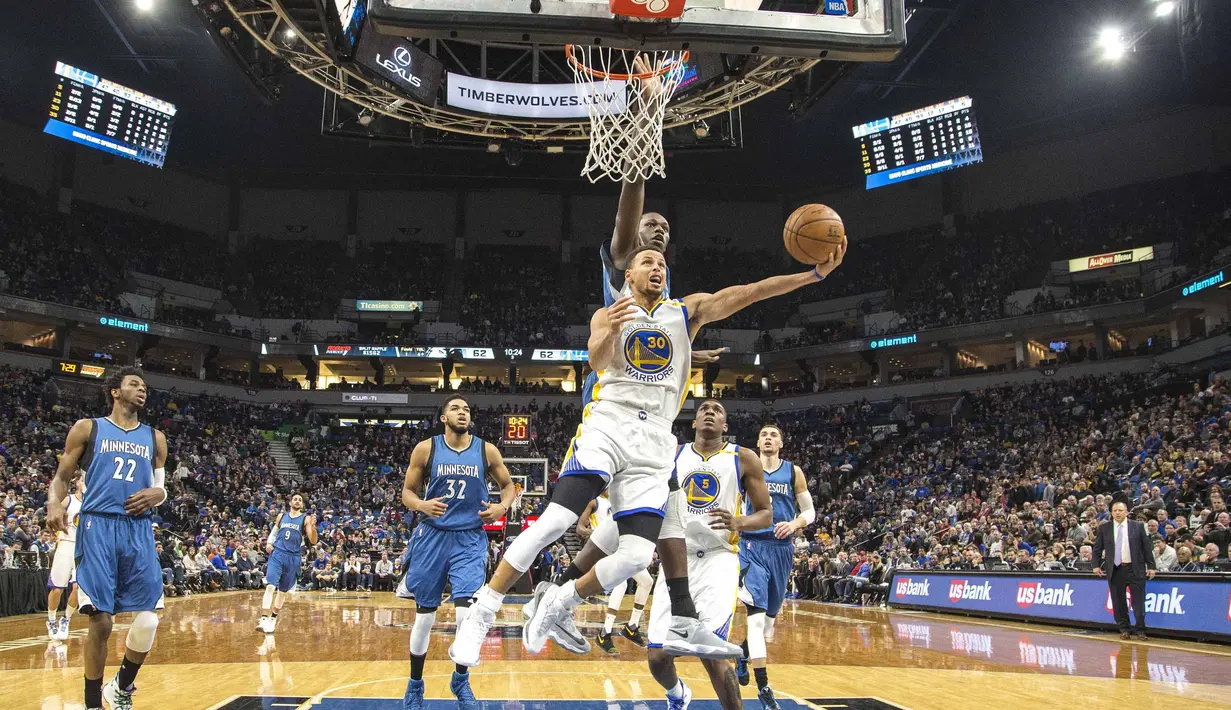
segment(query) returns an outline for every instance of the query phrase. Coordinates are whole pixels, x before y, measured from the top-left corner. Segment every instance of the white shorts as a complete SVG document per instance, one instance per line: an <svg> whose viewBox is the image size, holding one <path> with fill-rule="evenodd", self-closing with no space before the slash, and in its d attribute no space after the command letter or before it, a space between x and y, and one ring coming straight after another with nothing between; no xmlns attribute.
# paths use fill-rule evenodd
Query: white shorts
<svg viewBox="0 0 1231 710"><path fill-rule="evenodd" d="M634 410L612 402L596 401L588 405L576 435L570 444L560 475L593 474L603 477L608 483L608 492L613 519L639 511L665 515L669 482L677 449L677 441L671 430L671 422L643 411Z"/></svg>
<svg viewBox="0 0 1231 710"><path fill-rule="evenodd" d="M703 554L690 546L688 562L689 587L699 618L708 628L725 640L728 636L735 611L739 586L740 563L738 553L726 550L707 551ZM660 573L656 582L651 607L647 644L651 648L661 648L671 624L671 605L666 583L666 575Z"/></svg>
<svg viewBox="0 0 1231 710"><path fill-rule="evenodd" d="M663 523L659 535L659 539L684 538L684 528L683 517L686 510L686 497L682 490L677 489L669 492L667 505ZM608 555L614 554L618 547L619 541L618 522L613 518L608 517L602 520L594 529L589 539L601 550Z"/></svg>
<svg viewBox="0 0 1231 710"><path fill-rule="evenodd" d="M74 557L75 543L69 540L62 540L57 543L54 553L47 588L55 588L64 589L76 582L76 569Z"/></svg>

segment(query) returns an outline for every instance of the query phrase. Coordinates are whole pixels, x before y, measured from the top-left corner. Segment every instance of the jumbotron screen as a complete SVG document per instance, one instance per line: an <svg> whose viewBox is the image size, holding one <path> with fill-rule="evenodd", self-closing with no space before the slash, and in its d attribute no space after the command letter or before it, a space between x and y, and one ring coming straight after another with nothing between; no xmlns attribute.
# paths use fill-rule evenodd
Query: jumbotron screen
<svg viewBox="0 0 1231 710"><path fill-rule="evenodd" d="M164 163L176 109L174 105L61 62L57 62L55 71L57 82L44 132L99 150L160 168Z"/></svg>
<svg viewBox="0 0 1231 710"><path fill-rule="evenodd" d="M862 163L868 190L917 178L982 161L982 151L971 98L966 96L852 127L854 136L860 143Z"/></svg>

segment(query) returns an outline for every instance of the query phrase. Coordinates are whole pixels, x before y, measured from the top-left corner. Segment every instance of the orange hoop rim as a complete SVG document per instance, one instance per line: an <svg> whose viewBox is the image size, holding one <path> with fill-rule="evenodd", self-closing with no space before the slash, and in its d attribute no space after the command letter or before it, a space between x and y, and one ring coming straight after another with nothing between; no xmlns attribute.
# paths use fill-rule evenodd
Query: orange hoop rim
<svg viewBox="0 0 1231 710"><path fill-rule="evenodd" d="M594 77L615 80L644 80L665 75L675 68L687 62L691 56L689 50L683 50L681 55L673 61L668 63L662 68L654 71L634 73L612 73L595 69L584 63L574 55L575 44L565 44L566 58L573 67ZM622 49L618 51L634 51Z"/></svg>

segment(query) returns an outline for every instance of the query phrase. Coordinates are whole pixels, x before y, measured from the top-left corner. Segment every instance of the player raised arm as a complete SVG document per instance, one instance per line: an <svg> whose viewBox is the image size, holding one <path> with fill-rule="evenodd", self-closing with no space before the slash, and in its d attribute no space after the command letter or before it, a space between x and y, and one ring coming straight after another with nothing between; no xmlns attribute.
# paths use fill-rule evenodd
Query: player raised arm
<svg viewBox="0 0 1231 710"><path fill-rule="evenodd" d="M65 449L59 460L57 470L51 482L48 499L47 526L52 533L67 532L68 526L66 502L70 492L70 486L77 471L80 458L90 437L92 424L90 419L79 419L71 428L66 438Z"/></svg>
<svg viewBox="0 0 1231 710"><path fill-rule="evenodd" d="M597 309L591 320L588 347L588 359L591 369L596 372L606 369L614 358L616 344L619 332L624 325L632 321L636 314L638 308L632 295L626 295L619 299L609 307Z"/></svg>
<svg viewBox="0 0 1231 710"><path fill-rule="evenodd" d="M495 504L488 502L484 504L485 508L479 513L480 517L485 524L494 523L507 514L516 498L517 492L500 452L493 444L484 442L487 461L487 474L500 488L500 501Z"/></svg>
<svg viewBox="0 0 1231 710"><path fill-rule="evenodd" d="M817 265L812 271L771 277L754 283L732 286L713 293L698 293L685 296L683 301L689 312L689 336L694 337L705 324L722 320L757 302L786 294L822 280L841 264L846 248L845 244L832 253L827 263Z"/></svg>
<svg viewBox="0 0 1231 710"><path fill-rule="evenodd" d="M772 502L764 478L763 466L759 457L750 450L740 447L738 454L742 485L755 512L746 516L736 516L734 512L719 508L710 513L716 519L709 524L712 529L727 530L738 532L745 530L760 530L771 526L773 517Z"/></svg>
<svg viewBox="0 0 1231 710"><path fill-rule="evenodd" d="M644 208L644 194L645 182L643 177L631 182L623 182L611 241L610 254L614 266L618 269L626 268L629 257L638 243L638 233Z"/></svg>
<svg viewBox="0 0 1231 710"><path fill-rule="evenodd" d="M815 511L812 496L807 487L806 478L803 472L797 467L793 467L794 472L793 483L793 490L800 513L790 521L780 522L774 526L774 534L777 539L786 539L815 521Z"/></svg>
<svg viewBox="0 0 1231 710"><path fill-rule="evenodd" d="M431 444L430 440L425 440L418 443L413 450L405 475L402 497L403 504L413 512L420 513L428 517L439 518L447 512L448 507L443 497L425 500L421 498L419 492L422 488L424 476L427 468Z"/></svg>

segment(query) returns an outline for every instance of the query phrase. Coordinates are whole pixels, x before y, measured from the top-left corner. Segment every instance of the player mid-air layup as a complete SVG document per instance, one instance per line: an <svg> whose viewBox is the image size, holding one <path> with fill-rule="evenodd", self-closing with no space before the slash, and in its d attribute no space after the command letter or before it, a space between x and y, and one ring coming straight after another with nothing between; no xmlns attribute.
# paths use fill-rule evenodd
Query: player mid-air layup
<svg viewBox="0 0 1231 710"><path fill-rule="evenodd" d="M613 514L620 533L618 549L577 580L559 586L536 589L537 603L522 640L530 652L541 652L549 630L570 622L571 610L587 596L597 595L634 575L650 563L667 508L668 490L677 445L670 427L682 404L691 367L691 340L705 324L721 320L758 301L788 293L825 278L841 261L843 249L814 270L673 300L664 299L666 261L660 250L649 245L634 253L625 275L632 292L594 314L590 324L589 365L599 374L598 389L569 448L553 498L541 518L511 544L489 584L481 589L471 613L460 626L449 654L457 664L477 666L480 647L507 592L546 545L560 537L604 488L608 488ZM674 616L664 648L669 654L733 658L741 653L694 617ZM693 607L685 582L681 595L676 588L669 589L673 607Z"/></svg>
<svg viewBox="0 0 1231 710"><path fill-rule="evenodd" d="M50 490L47 521L51 531L66 531L69 523L63 502L68 496L68 488L79 467L85 471L86 486L77 533L76 552L79 605L81 611L89 616L89 630L84 649L85 709L101 710L104 697L113 710L131 709L135 677L153 644L159 620L156 610L162 608L163 577L155 548L151 510L166 499L164 485L167 444L164 434L138 421L138 412L145 407L147 389L140 369L126 366L106 382L113 409L108 417L78 420L70 430ZM102 684L114 614L138 611L130 624L125 643L126 650L117 675L104 688Z"/></svg>

